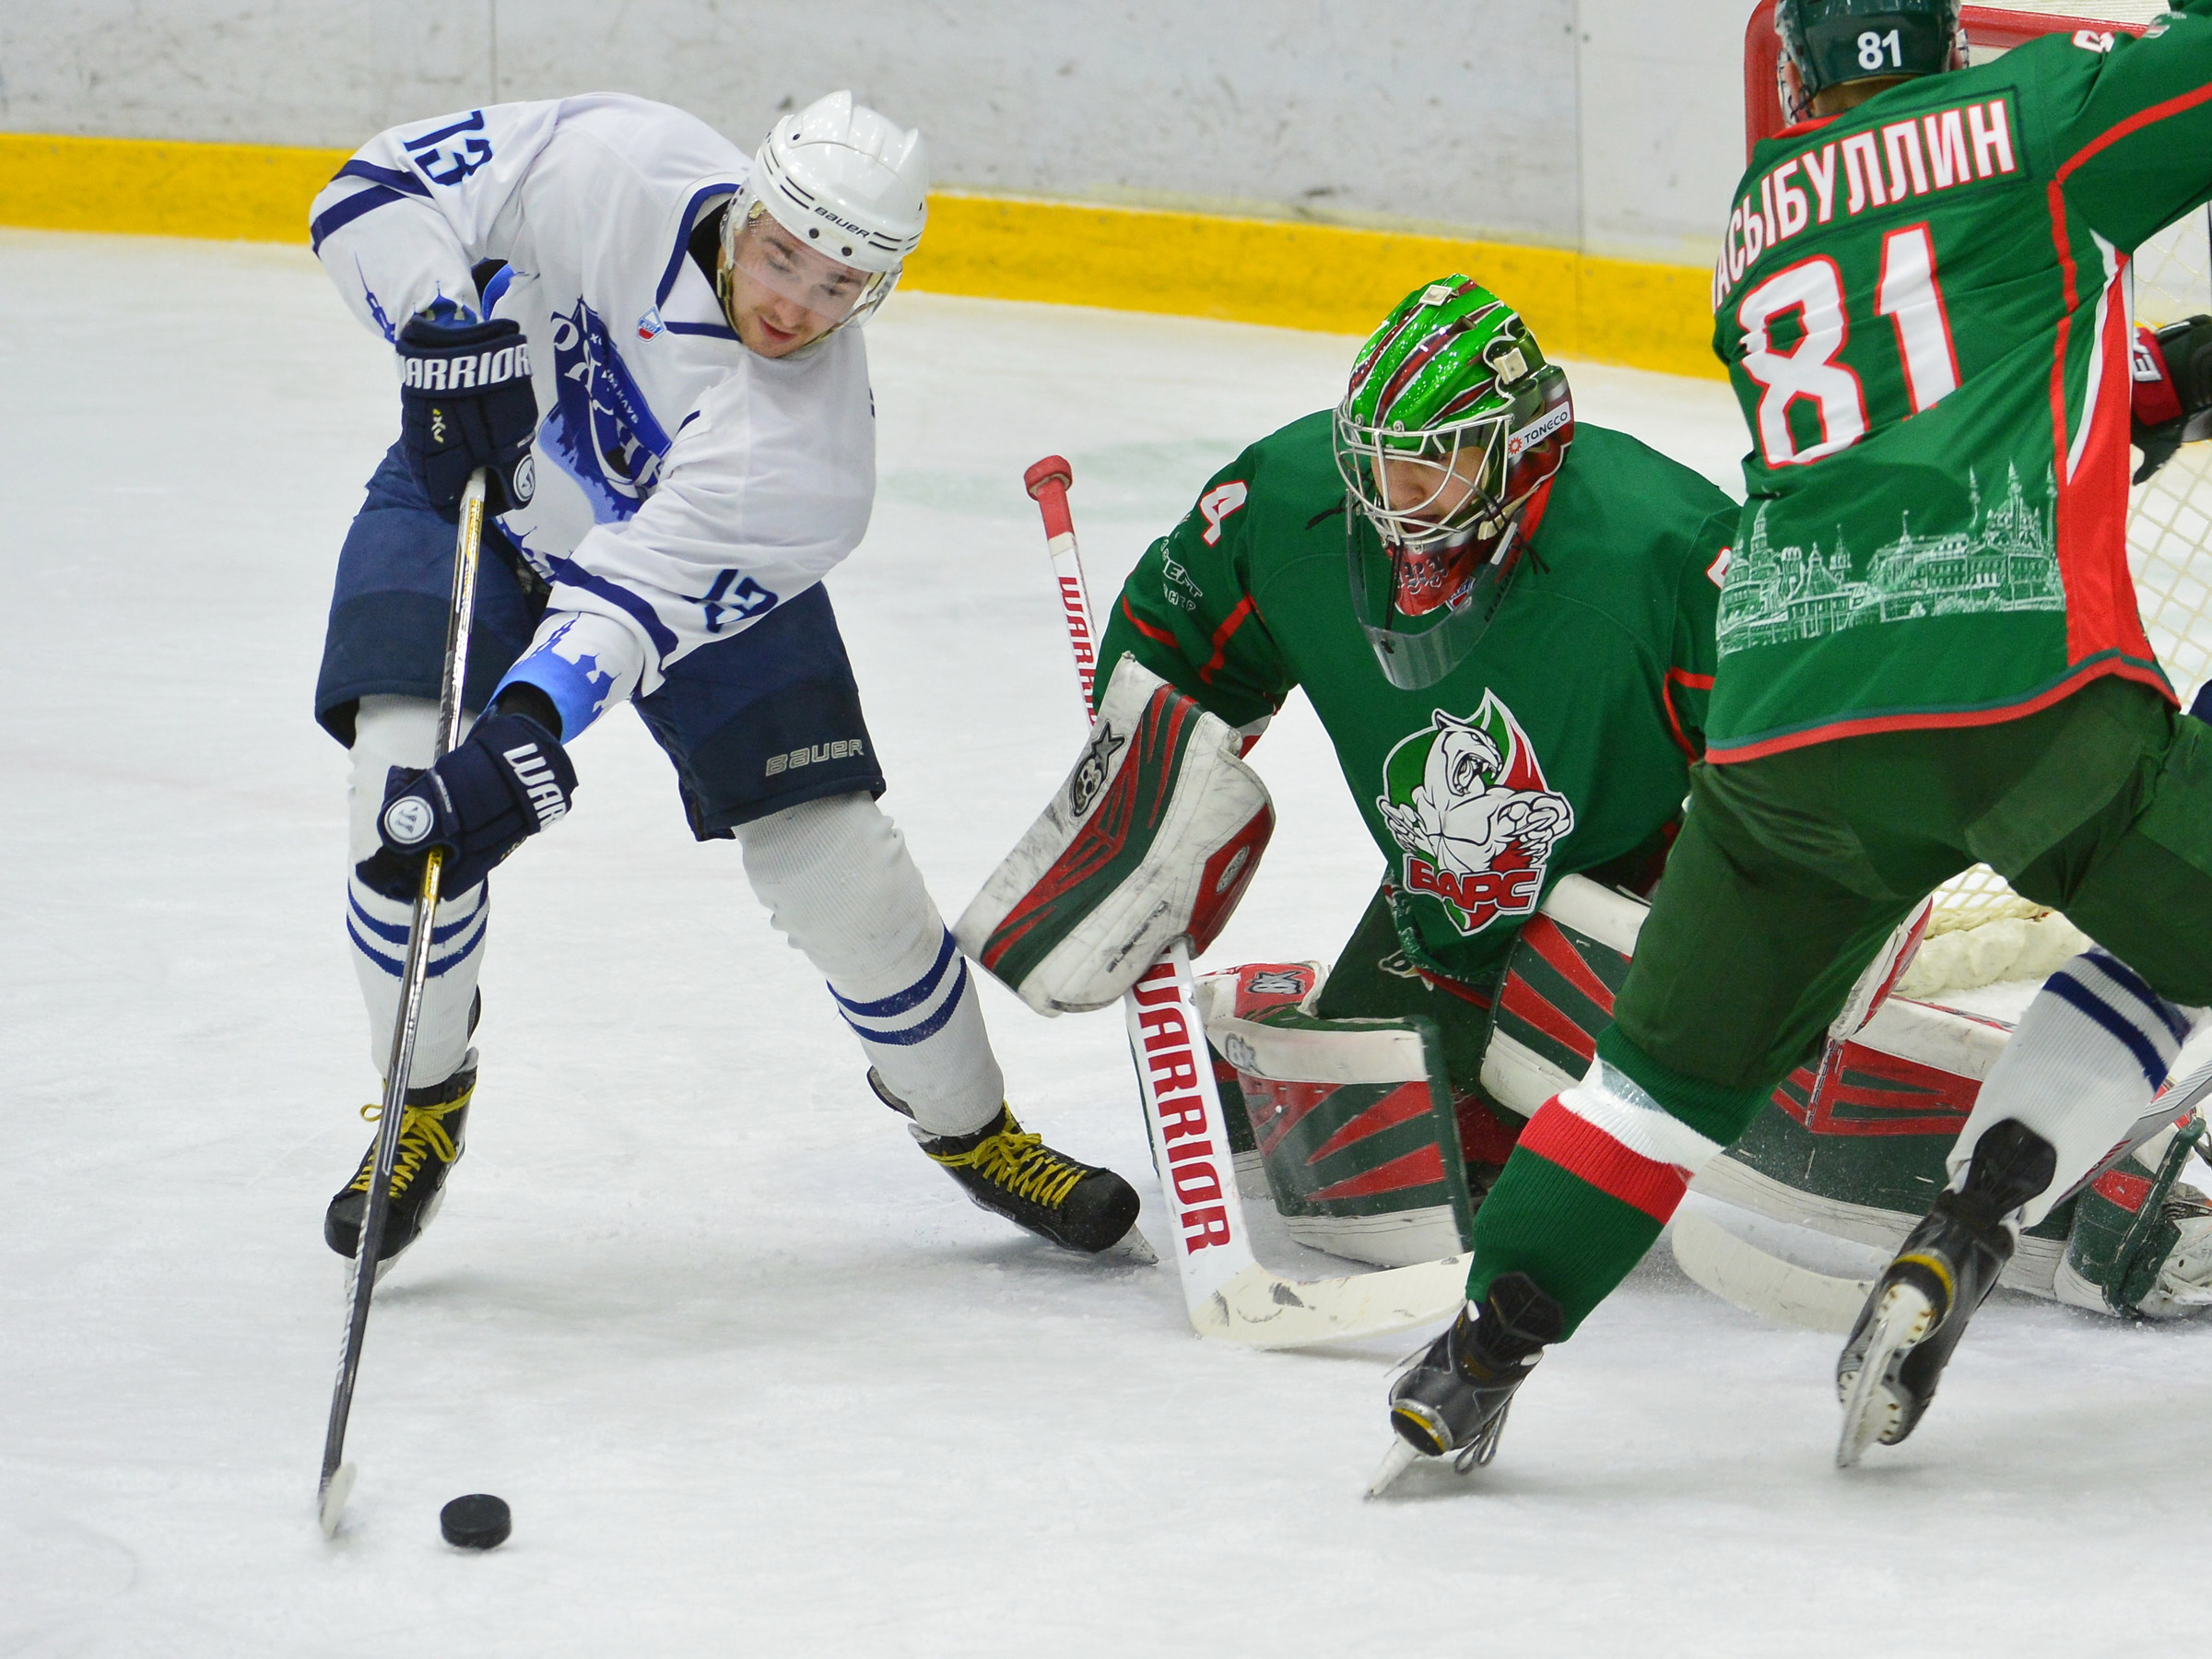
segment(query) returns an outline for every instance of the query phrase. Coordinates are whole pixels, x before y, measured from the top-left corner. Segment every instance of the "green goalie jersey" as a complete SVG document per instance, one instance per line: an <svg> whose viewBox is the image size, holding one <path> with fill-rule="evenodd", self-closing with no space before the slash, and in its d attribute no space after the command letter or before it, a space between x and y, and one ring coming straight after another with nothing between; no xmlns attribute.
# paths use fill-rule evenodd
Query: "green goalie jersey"
<svg viewBox="0 0 2212 1659"><path fill-rule="evenodd" d="M1722 596L1709 742L1713 761L1742 760L1830 737L2016 719L2105 674L2168 688L2141 628L2125 559L2131 348L2126 283L2129 251L2212 193L2212 16L2178 15L2142 38L2088 29L2043 37L1983 66L1901 82L1841 116L1805 123L1759 145L1736 194L1714 276L1715 348L1728 367L1751 435L1743 523ZM2184 14L2212 13L2212 0L2183 0Z"/></svg>
<svg viewBox="0 0 2212 1659"><path fill-rule="evenodd" d="M1702 747L1719 578L1737 510L1711 482L1619 433L1578 424L1564 466L1529 510L1527 549L1488 629L1469 657L1440 682L1416 693L1391 687L1354 617L1347 571L1346 490L1333 459L1329 412L1301 418L1253 445L1211 479L1190 513L1143 556L1112 607L1100 654L1107 669L1126 652L1233 725L1263 720L1300 686L1334 744L1343 774L1386 862L1400 935L1416 963L1457 980L1482 978L1557 878L1659 850L1685 799L1688 766ZM1372 526L1353 513L1350 530L1373 544Z"/></svg>

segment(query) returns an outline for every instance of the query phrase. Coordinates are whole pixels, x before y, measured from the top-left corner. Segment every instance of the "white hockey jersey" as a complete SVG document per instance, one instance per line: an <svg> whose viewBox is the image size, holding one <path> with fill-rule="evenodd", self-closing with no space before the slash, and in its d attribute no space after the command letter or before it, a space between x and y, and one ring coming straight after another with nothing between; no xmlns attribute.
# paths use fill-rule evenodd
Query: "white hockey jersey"
<svg viewBox="0 0 2212 1659"><path fill-rule="evenodd" d="M687 245L695 225L747 178L749 159L726 139L680 110L625 95L594 94L565 100L493 106L393 129L363 147L313 201L311 231L316 253L355 313L386 337L439 298L519 324L529 342L538 408L530 500L500 515L500 525L552 587L548 608L531 650L508 676L541 686L554 700L570 739L610 703L656 689L669 665L698 647L740 631L818 581L856 546L867 526L874 493L874 421L863 335L849 326L781 360L759 357L739 341ZM493 260L506 262L479 300L471 269Z"/></svg>

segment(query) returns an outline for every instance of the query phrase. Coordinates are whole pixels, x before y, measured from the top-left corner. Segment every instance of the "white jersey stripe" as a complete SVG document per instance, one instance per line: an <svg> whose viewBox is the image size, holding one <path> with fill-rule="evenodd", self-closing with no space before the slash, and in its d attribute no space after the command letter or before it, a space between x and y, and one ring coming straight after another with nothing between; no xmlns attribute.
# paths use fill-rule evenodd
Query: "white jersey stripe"
<svg viewBox="0 0 2212 1659"><path fill-rule="evenodd" d="M1724 1149L1721 1146L1671 1115L1648 1093L1620 1071L1596 1060L1583 1079L1557 1097L1559 1105L1641 1158L1676 1167L1693 1176Z"/></svg>

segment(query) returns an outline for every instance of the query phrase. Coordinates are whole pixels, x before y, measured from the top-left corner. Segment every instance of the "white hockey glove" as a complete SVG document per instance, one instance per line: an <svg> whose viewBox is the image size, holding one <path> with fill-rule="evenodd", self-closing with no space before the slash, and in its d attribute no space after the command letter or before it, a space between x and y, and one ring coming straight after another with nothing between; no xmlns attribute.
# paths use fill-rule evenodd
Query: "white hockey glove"
<svg viewBox="0 0 2212 1659"><path fill-rule="evenodd" d="M1180 937L1203 950L1230 918L1273 830L1274 813L1265 784L1239 758L1240 734L1125 654L1114 668L1082 756L1041 817L988 880L953 930L967 955L1044 1015L1099 1008L1115 1002Z"/></svg>

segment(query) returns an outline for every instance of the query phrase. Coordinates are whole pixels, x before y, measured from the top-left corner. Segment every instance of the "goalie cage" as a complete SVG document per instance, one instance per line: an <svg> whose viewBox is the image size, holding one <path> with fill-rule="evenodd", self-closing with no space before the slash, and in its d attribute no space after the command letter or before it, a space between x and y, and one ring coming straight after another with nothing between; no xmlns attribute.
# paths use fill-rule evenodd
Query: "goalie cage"
<svg viewBox="0 0 2212 1659"><path fill-rule="evenodd" d="M2132 489L2126 538L2146 633L2185 705L2212 673L2212 634L2204 615L2212 603L2212 441L2184 445L2149 481ZM2016 894L1987 865L1978 865L1944 884L1924 947L1899 990L1922 996L2010 979L2042 976L2088 942L2065 921ZM2157 326L2212 310L2212 209L2198 209L2159 232L2138 250L2133 263L2133 321ZM2008 7L1964 6L1961 18L1977 65L2041 35L2090 29L2137 34L2168 10L2162 0L2018 0ZM1773 29L1774 0L1759 0L1747 27L1744 57L1747 149L1783 125L1776 76L1779 44Z"/></svg>

